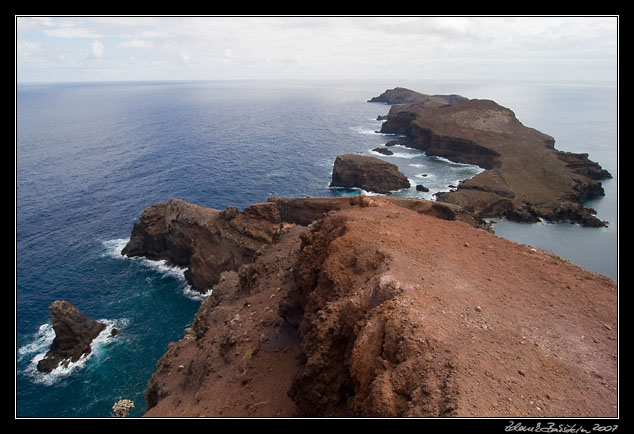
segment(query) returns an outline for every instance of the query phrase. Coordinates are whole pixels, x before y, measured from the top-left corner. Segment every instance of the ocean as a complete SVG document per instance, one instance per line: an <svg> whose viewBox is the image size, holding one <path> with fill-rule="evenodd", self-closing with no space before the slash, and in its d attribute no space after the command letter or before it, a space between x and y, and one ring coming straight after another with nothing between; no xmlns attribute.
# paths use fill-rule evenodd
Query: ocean
<svg viewBox="0 0 634 434"><path fill-rule="evenodd" d="M372 151L394 137L377 133L381 125L376 116L387 114L390 106L366 101L397 85L430 94L458 93L469 98L491 99L513 110L522 123L555 137L557 150L586 152L615 178L602 182L607 196L588 202L609 225L605 228L585 228L569 223L520 224L502 221L494 224L496 235L551 251L589 270L618 279L618 91L616 83L499 83L419 80L395 82L364 81L254 81L65 83L16 85L16 230L15 339L16 345L15 416L31 418L107 418L118 399L131 399L135 405L129 416L140 417L145 411L144 393L148 381L169 343L180 339L196 313L202 297L189 291L181 270L170 268L161 262L126 258L119 254L145 207L174 197L218 210L232 205L240 209L273 196L298 197L327 197L356 194L361 191L328 187L335 156L345 153L374 155L398 165L413 186L395 194L432 199L434 194L482 171L477 167L426 156L423 152L396 146L392 157ZM90 357L45 375L34 368L54 338L48 307L56 299L68 300L89 316L120 330L115 339L97 338ZM422 183L431 190L427 193L417 192L413 185Z"/></svg>

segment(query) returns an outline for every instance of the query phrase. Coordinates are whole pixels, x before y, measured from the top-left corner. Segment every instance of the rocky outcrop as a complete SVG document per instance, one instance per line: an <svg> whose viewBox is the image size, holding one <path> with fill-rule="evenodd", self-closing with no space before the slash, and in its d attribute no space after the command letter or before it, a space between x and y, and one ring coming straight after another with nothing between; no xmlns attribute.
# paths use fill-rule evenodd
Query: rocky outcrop
<svg viewBox="0 0 634 434"><path fill-rule="evenodd" d="M394 203L422 214L433 215L443 219L462 221L475 227L487 228L487 224L459 206L420 199L408 199L396 197L377 197L372 199L360 195L351 197L329 198L280 198L272 197L265 203L254 204L243 211L230 207L222 211L204 207L178 199L152 205L146 208L132 230L129 241L120 254L132 257L143 257L154 260L165 260L171 265L186 268L185 277L193 290L205 293L219 282L223 272L230 271L238 272L241 266L251 264L260 251L274 242L285 224L309 225L329 212L354 207L376 206L384 202Z"/></svg>
<svg viewBox="0 0 634 434"><path fill-rule="evenodd" d="M467 98L456 94L446 95L428 95L397 86L396 88L387 90L382 94L376 97L371 98L368 102L378 102L390 104L400 104L413 103L428 107L440 107L467 100Z"/></svg>
<svg viewBox="0 0 634 434"><path fill-rule="evenodd" d="M554 138L521 124L512 111L489 100L472 100L459 101L451 105L439 106L424 106L420 104L404 104L392 106L386 120L382 125L381 132L406 135L399 144L425 151L427 155L439 156L458 162L480 165L485 171L461 183L455 191L438 194L436 200L458 204L473 211L479 217L505 217L511 220L526 222L536 222L541 218L553 221L567 220L587 226L603 226L607 223L596 218L594 210L584 207L583 200L602 196L604 192L599 180L612 177L607 171L588 159L588 155L563 152L555 149Z"/></svg>
<svg viewBox="0 0 634 434"><path fill-rule="evenodd" d="M276 241L256 256L247 273L227 271L213 290L222 297L204 299L192 326L185 331L183 340L170 344L147 388L148 417L329 417L615 417L618 403L617 290L615 281L581 269L553 255L503 239L460 222L439 219L380 198L360 198L364 206L345 205L329 211L308 226L285 224Z"/></svg>
<svg viewBox="0 0 634 434"><path fill-rule="evenodd" d="M360 188L370 192L385 194L394 191L410 187L410 183L406 176L399 171L397 166L375 157L350 154L338 155L334 163L330 187Z"/></svg>
<svg viewBox="0 0 634 434"><path fill-rule="evenodd" d="M103 323L95 321L87 317L77 308L67 301L57 300L49 306L55 337L48 352L43 359L38 362L37 369L42 372L50 372L60 365L67 365L71 362L76 362L83 356L90 354L92 350L91 343L107 326Z"/></svg>
<svg viewBox="0 0 634 434"><path fill-rule="evenodd" d="M368 197L364 195L334 198L287 198L271 197L268 201L274 203L279 212L283 222L307 226L324 217L327 213L355 207L374 207L386 204L393 204L416 212L420 214L430 215L445 220L460 221L476 228L488 229L488 225L485 221L474 218L473 214L459 206L451 204L416 198L408 198L396 196L380 196Z"/></svg>
<svg viewBox="0 0 634 434"><path fill-rule="evenodd" d="M259 249L270 244L279 232L281 225L279 214L274 205L269 203L255 204L241 211L233 206L221 211L203 207L177 199L172 199L167 202L149 206L143 213L138 224L134 224L129 243L122 249L122 254L132 257L141 256L156 260L166 260L171 264L182 267L187 267L185 278L194 290L205 293L219 281L222 271L237 270L242 264L251 263Z"/></svg>

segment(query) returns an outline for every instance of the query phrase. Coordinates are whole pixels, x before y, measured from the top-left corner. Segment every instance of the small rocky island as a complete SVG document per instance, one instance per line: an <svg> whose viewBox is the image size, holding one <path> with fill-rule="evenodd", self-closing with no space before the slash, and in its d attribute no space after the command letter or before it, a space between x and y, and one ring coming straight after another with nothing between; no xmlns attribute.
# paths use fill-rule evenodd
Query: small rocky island
<svg viewBox="0 0 634 434"><path fill-rule="evenodd" d="M49 306L55 337L44 359L40 360L37 365L37 369L42 372L50 372L60 365L67 365L71 362L77 362L82 356L92 353L91 343L106 328L106 324L88 318L75 306L65 300L56 300Z"/></svg>
<svg viewBox="0 0 634 434"><path fill-rule="evenodd" d="M554 146L554 138L522 124L511 110L489 100L469 99L455 95L426 95L403 88L395 88L369 101L393 104L381 129L382 133L405 135L400 144L425 151L427 155L443 157L456 162L479 165L485 171L461 183L456 190L437 195L437 200L457 204L470 209L480 218L503 218L523 222L536 222L542 218L551 221L569 221L592 227L605 226L605 222L598 219L594 210L584 207L583 200L604 196L600 180L611 178L610 174L588 158L589 155L558 151Z"/></svg>
<svg viewBox="0 0 634 434"><path fill-rule="evenodd" d="M396 165L390 163L375 157L350 154L346 154L337 156L333 167L331 187L361 188L367 191L383 194L410 187L410 183L407 177L401 173Z"/></svg>

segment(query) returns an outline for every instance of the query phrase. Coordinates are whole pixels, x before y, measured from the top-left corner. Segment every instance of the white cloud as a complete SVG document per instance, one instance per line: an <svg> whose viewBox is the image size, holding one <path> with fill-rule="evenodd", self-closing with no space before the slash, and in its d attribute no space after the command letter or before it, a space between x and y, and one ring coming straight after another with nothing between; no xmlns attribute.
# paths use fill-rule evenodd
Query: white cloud
<svg viewBox="0 0 634 434"><path fill-rule="evenodd" d="M120 43L119 45L120 47L129 48L153 48L153 43L149 41L141 39L139 39L133 38L135 39L128 40Z"/></svg>
<svg viewBox="0 0 634 434"><path fill-rule="evenodd" d="M27 41L23 41L16 44L17 55L26 57L30 56L35 52L40 51L41 47L34 43Z"/></svg>
<svg viewBox="0 0 634 434"><path fill-rule="evenodd" d="M103 68L121 65L133 54L138 61L120 73L141 75L147 70L133 69L162 58L160 74L166 79L224 77L257 78L282 77L381 78L398 73L401 77L503 78L518 74L533 78L538 73L546 79L582 77L582 70L617 71L617 17L444 17L422 16L392 17L257 17L162 17L20 17L17 21L17 54L19 59L52 53L66 53L70 62L74 53L84 59L103 59ZM93 41L90 52L86 53L86 37ZM104 59L105 46L121 48L108 52ZM187 64L188 77L184 77L183 63ZM616 73L610 73L606 79L611 79Z"/></svg>
<svg viewBox="0 0 634 434"><path fill-rule="evenodd" d="M233 55L233 53L231 49L229 48L225 48L224 52L223 50L223 55L222 60L223 64L228 66L229 65L232 63Z"/></svg>
<svg viewBox="0 0 634 434"><path fill-rule="evenodd" d="M88 58L98 59L103 57L104 51L104 47L102 43L97 40L94 40L91 44L91 54Z"/></svg>

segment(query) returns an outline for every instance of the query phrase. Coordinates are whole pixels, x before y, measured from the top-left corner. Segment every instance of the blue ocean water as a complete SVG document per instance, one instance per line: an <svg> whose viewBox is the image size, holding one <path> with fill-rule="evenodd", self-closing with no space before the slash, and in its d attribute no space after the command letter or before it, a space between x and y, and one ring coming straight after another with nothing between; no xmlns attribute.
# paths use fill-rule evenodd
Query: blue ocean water
<svg viewBox="0 0 634 434"><path fill-rule="evenodd" d="M394 156L382 156L371 151L392 138L376 133L382 123L375 118L388 112L388 105L365 102L389 88L404 86L429 94L458 93L470 98L488 98L514 110L521 122L555 137L557 149L587 153L615 176L604 184L607 196L590 203L610 226L600 229L588 229L566 223L523 225L500 222L495 227L497 235L550 250L596 272L617 278L618 250L618 168L617 87L612 84L495 83L447 82L228 81L224 82L186 82L19 84L16 89L16 417L108 417L115 401L125 398L136 402L131 416L141 416L145 410L144 394L147 383L169 342L179 340L197 311L201 298L189 292L180 269L169 269L162 263L122 257L119 253L145 206L176 197L211 208L245 207L274 195L290 197L356 195L360 191L328 188L334 158L341 153L373 154L396 164L415 184L423 183L431 192L419 194L413 187L396 194L426 198L480 172L480 168L425 156L423 152L396 146ZM120 329L116 339L98 338L90 357L64 370L42 375L34 368L54 338L47 306L56 299L69 300L87 315Z"/></svg>

